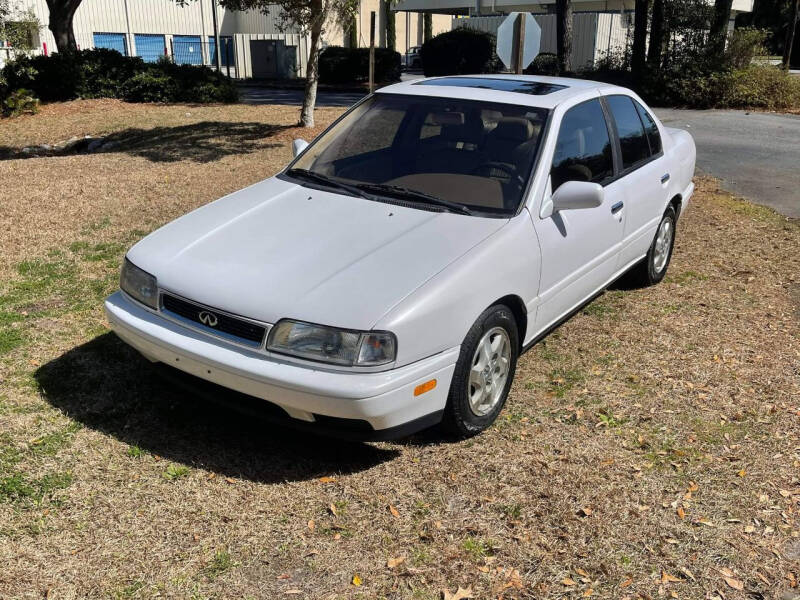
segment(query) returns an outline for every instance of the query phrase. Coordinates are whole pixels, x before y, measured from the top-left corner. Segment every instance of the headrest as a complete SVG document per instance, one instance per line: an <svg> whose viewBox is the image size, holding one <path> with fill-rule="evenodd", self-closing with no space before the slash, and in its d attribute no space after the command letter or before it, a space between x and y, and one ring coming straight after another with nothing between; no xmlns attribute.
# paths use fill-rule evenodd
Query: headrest
<svg viewBox="0 0 800 600"><path fill-rule="evenodd" d="M505 117L500 119L496 127L491 133L492 137L513 140L520 142L525 142L533 136L534 132L534 126L527 118L521 117Z"/></svg>
<svg viewBox="0 0 800 600"><path fill-rule="evenodd" d="M481 122L469 121L465 124L461 125L444 125L441 129L441 137L446 140L454 142L479 143L483 134L483 128Z"/></svg>

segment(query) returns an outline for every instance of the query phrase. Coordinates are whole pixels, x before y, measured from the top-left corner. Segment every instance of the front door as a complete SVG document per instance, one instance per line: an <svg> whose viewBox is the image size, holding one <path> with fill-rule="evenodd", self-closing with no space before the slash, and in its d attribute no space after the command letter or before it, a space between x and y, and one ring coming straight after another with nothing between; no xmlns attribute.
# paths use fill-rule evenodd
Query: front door
<svg viewBox="0 0 800 600"><path fill-rule="evenodd" d="M539 305L536 318L536 329L541 332L582 303L611 280L616 271L619 251L623 235L625 213L621 181L613 181L615 174L611 135L600 100L594 99L571 107L564 115L559 129L548 188L544 194L551 194L562 184L571 180L595 182L604 186L604 200L602 205L596 208L561 211L543 219L536 215L532 216L541 246L541 268Z"/></svg>

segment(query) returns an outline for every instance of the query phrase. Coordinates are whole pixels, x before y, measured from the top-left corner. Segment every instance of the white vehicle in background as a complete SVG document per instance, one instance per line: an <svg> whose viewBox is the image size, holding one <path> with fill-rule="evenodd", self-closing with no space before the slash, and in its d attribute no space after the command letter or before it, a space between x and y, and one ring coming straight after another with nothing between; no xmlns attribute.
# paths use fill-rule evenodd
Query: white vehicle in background
<svg viewBox="0 0 800 600"><path fill-rule="evenodd" d="M356 105L309 145L296 140L294 161L282 173L193 211L144 238L128 252L122 271L121 290L106 300L107 317L118 335L152 361L258 399L285 421L312 430L370 439L394 438L440 423L459 436L474 435L492 424L506 403L519 355L626 271L643 285L659 283L668 269L678 220L692 196L696 146L687 132L665 128L632 91L591 81L527 76L483 75L425 79L385 87Z"/></svg>

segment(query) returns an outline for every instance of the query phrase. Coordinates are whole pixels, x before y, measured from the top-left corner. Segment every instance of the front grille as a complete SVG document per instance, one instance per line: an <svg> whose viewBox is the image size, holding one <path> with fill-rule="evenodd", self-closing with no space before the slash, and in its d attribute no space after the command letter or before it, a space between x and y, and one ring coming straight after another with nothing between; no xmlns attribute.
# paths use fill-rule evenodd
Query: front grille
<svg viewBox="0 0 800 600"><path fill-rule="evenodd" d="M232 337L254 346L260 346L264 338L266 331L265 327L212 309L201 306L163 292L162 297L162 304L163 310L195 324L211 333L226 334L222 337ZM205 323L201 315L206 317ZM209 320L208 315L214 317Z"/></svg>

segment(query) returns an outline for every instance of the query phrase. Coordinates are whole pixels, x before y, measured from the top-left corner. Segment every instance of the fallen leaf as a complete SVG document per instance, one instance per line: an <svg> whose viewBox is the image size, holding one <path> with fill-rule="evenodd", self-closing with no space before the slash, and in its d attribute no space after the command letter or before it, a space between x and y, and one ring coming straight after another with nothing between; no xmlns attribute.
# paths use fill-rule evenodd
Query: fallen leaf
<svg viewBox="0 0 800 600"><path fill-rule="evenodd" d="M683 567L680 567L681 572L688 578L692 580L692 581L696 581L696 579L692 572L687 568Z"/></svg>
<svg viewBox="0 0 800 600"><path fill-rule="evenodd" d="M576 582L572 579L568 577L565 577L561 582L563 585L568 586L572 586L576 585Z"/></svg>
<svg viewBox="0 0 800 600"><path fill-rule="evenodd" d="M277 577L278 580L286 580L291 578L291 575L286 573L278 576Z"/></svg>
<svg viewBox="0 0 800 600"><path fill-rule="evenodd" d="M336 481L337 480L333 477L329 476L324 476L319 478L319 482L322 483L332 483Z"/></svg>
<svg viewBox="0 0 800 600"><path fill-rule="evenodd" d="M583 597L589 597L593 595L593 589L591 588L589 588L584 592Z"/></svg>
<svg viewBox="0 0 800 600"><path fill-rule="evenodd" d="M662 571L661 578L661 583L677 583L682 581L680 578L667 573L666 571Z"/></svg>
<svg viewBox="0 0 800 600"><path fill-rule="evenodd" d="M315 529L315 522L312 518L311 520L309 520L307 525L309 530L314 531Z"/></svg>
<svg viewBox="0 0 800 600"><path fill-rule="evenodd" d="M683 507L679 506L676 511L679 518L683 520L685 517L685 509L684 511Z"/></svg>
<svg viewBox="0 0 800 600"><path fill-rule="evenodd" d="M791 496L791 492L788 490L779 490L779 493L782 497L787 498Z"/></svg>
<svg viewBox="0 0 800 600"><path fill-rule="evenodd" d="M337 510L335 505L331 503L328 508L329 508L330 513L334 516L336 516L338 515Z"/></svg>
<svg viewBox="0 0 800 600"><path fill-rule="evenodd" d="M230 477L226 477L225 481L230 484L234 484L236 480Z"/></svg>
<svg viewBox="0 0 800 600"><path fill-rule="evenodd" d="M362 585L363 581L361 577L357 574L354 574L351 581L354 586L358 586Z"/></svg>
<svg viewBox="0 0 800 600"><path fill-rule="evenodd" d="M405 557L398 557L394 558L389 558L387 561L387 567L391 569L394 569L405 561Z"/></svg>
<svg viewBox="0 0 800 600"><path fill-rule="evenodd" d="M396 507L390 504L388 508L389 508L389 512L396 518L399 518L400 516L399 512Z"/></svg>
<svg viewBox="0 0 800 600"><path fill-rule="evenodd" d="M695 492L699 490L699 486L696 482L690 481L687 491L691 492Z"/></svg>
<svg viewBox="0 0 800 600"><path fill-rule="evenodd" d="M284 594L289 595L298 595L303 593L303 591L299 589L289 589L284 592Z"/></svg>
<svg viewBox="0 0 800 600"><path fill-rule="evenodd" d="M473 598L471 587L465 589L459 586L454 594L447 589L443 589L443 600L464 600Z"/></svg>
<svg viewBox="0 0 800 600"><path fill-rule="evenodd" d="M576 568L575 571L577 574L587 578L590 577L588 573L584 570L580 568Z"/></svg>
<svg viewBox="0 0 800 600"><path fill-rule="evenodd" d="M756 576L763 582L768 586L772 585L771 584L769 580L762 574L760 572L756 571Z"/></svg>
<svg viewBox="0 0 800 600"><path fill-rule="evenodd" d="M633 578L629 576L629 577L620 584L620 588L626 588L632 585L633 581Z"/></svg>
<svg viewBox="0 0 800 600"><path fill-rule="evenodd" d="M732 570L726 567L723 567L718 569L719 573L725 577L734 577L735 575Z"/></svg>
<svg viewBox="0 0 800 600"><path fill-rule="evenodd" d="M578 514L583 516L586 517L590 516L593 512L593 509L592 509L588 507L583 507L578 510Z"/></svg>
<svg viewBox="0 0 800 600"><path fill-rule="evenodd" d="M725 577L724 579L727 585L736 590L743 590L744 586L743 582L737 579L730 577Z"/></svg>

